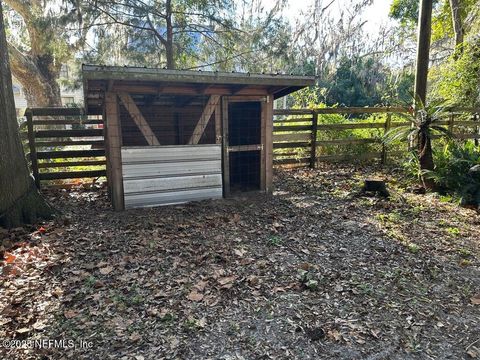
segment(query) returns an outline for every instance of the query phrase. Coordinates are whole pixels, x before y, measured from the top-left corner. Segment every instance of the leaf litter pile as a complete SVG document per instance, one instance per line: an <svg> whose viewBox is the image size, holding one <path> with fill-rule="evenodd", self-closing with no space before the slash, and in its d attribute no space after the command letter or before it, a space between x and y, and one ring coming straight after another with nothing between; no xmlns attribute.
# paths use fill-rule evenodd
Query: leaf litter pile
<svg viewBox="0 0 480 360"><path fill-rule="evenodd" d="M2 247L0 302L0 338L9 340L62 339L90 342L90 347L75 346L11 349L0 347L0 358L12 359L224 359L480 359L480 215L473 210L464 209L433 194L417 195L394 181L401 175L373 167L324 166L316 170L278 171L275 178L275 194L269 198L257 195L116 213L111 210L104 191L53 190L45 194L61 213L56 220L34 226L1 231ZM359 191L361 181L368 176L385 177L391 193L390 198L367 196Z"/></svg>

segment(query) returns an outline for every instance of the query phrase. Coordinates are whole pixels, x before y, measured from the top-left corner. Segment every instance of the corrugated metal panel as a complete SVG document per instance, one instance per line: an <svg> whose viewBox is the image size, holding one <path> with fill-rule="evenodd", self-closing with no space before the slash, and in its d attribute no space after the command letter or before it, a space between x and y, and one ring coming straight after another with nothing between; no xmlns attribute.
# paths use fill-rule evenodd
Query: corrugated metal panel
<svg viewBox="0 0 480 360"><path fill-rule="evenodd" d="M222 198L221 149L221 145L186 145L184 146L166 146L126 147L122 148L122 167L125 203L126 208L173 204L205 199Z"/></svg>
<svg viewBox="0 0 480 360"><path fill-rule="evenodd" d="M129 163L123 165L123 174L124 179L139 177L175 176L178 175L188 175L217 173L221 167L221 159L216 160L190 161L181 162L154 163L154 166L145 166L145 163Z"/></svg>
<svg viewBox="0 0 480 360"><path fill-rule="evenodd" d="M220 145L171 145L173 146L133 147L122 147L122 164L137 163L148 163L171 162L185 161L204 160L210 160L221 159L221 152ZM123 157L124 150L127 157Z"/></svg>

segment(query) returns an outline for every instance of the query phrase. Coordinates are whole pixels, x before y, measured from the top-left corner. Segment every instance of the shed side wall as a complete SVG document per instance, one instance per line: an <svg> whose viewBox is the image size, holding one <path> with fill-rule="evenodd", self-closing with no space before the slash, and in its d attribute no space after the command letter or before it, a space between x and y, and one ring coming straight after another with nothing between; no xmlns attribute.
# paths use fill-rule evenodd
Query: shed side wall
<svg viewBox="0 0 480 360"><path fill-rule="evenodd" d="M221 153L221 145L189 145L187 146L157 146L135 147L122 147L122 156L123 182L126 209L127 208L174 204L198 200L217 198L222 198Z"/></svg>

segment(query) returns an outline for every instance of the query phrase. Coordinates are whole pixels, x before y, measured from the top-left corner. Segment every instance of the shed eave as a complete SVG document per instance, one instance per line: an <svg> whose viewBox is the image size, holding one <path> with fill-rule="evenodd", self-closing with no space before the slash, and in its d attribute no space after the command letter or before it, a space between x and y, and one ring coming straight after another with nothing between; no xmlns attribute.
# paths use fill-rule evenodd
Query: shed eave
<svg viewBox="0 0 480 360"><path fill-rule="evenodd" d="M276 74L229 73L223 72L201 71L160 69L131 67L84 65L82 67L84 81L93 80L116 80L164 82L222 84L229 85L243 84L248 85L283 86L299 86L304 87L314 85L315 79L311 76L303 76Z"/></svg>

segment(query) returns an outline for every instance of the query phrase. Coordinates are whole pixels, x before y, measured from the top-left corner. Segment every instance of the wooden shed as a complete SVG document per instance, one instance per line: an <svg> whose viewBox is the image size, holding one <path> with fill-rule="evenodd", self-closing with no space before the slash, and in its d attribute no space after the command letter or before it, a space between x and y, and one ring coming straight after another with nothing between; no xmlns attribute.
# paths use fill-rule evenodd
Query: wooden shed
<svg viewBox="0 0 480 360"><path fill-rule="evenodd" d="M298 76L211 72L83 65L83 76L86 108L89 114L103 114L105 121L105 141L107 160L107 174L110 193L114 208L119 211L128 208L172 204L204 199L225 197L236 192L251 191L272 192L272 140L273 100L314 83L314 77Z"/></svg>

